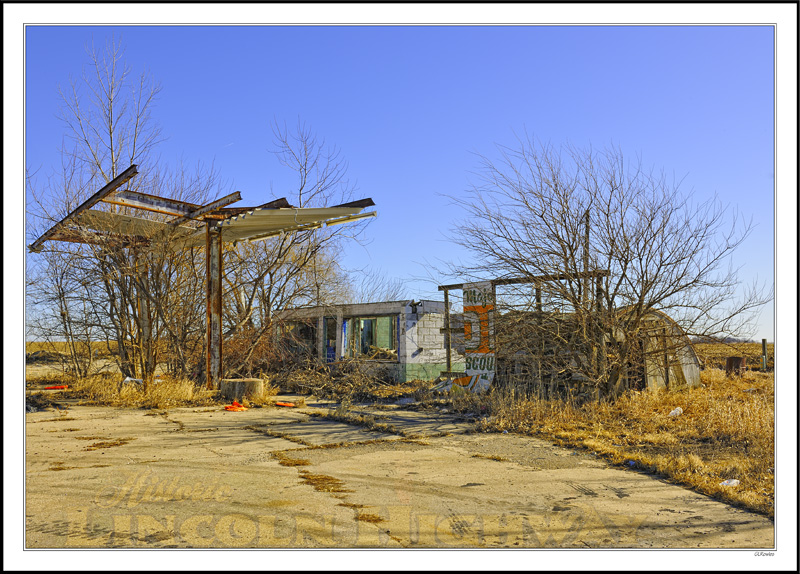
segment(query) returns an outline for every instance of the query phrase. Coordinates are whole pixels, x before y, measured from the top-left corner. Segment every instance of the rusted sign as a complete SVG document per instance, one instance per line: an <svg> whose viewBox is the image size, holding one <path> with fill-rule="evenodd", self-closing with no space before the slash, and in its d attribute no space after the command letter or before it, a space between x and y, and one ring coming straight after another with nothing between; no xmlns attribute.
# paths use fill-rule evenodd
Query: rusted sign
<svg viewBox="0 0 800 574"><path fill-rule="evenodd" d="M463 303L465 358L467 376L456 380L455 383L465 387L474 392L482 392L489 388L494 378L495 370L494 329L495 298L492 282L487 282L463 284Z"/></svg>

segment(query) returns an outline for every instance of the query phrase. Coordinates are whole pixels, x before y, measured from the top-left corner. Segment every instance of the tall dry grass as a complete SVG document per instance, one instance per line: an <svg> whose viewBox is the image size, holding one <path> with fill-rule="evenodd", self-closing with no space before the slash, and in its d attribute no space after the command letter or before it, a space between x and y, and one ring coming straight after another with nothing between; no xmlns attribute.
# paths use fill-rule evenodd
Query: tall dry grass
<svg viewBox="0 0 800 574"><path fill-rule="evenodd" d="M120 407L165 409L173 407L210 405L218 403L220 398L217 392L208 391L190 379L162 376L146 387L132 383L119 384L119 376L97 375L81 379L74 379L70 386L70 395L81 400L79 404L90 404Z"/></svg>
<svg viewBox="0 0 800 574"><path fill-rule="evenodd" d="M748 372L742 377L726 378L723 370L707 369L701 373L702 386L692 389L630 392L613 402L587 403L579 406L571 402L530 399L495 392L483 398L456 397L454 404L471 400L470 410L482 409L488 415L479 422L479 428L496 431L507 430L553 438L561 444L587 449L614 463L655 473L714 497L770 516L774 515L774 380L773 373ZM725 479L738 479L741 483L734 488L719 485ZM678 406L684 412L675 418L668 415Z"/></svg>

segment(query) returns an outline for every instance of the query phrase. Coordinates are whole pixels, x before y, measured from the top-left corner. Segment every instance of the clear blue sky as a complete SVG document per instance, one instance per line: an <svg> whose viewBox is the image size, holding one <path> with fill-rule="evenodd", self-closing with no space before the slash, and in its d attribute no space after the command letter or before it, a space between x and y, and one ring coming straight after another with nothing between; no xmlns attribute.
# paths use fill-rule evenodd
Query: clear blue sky
<svg viewBox="0 0 800 574"><path fill-rule="evenodd" d="M369 266L401 278L427 277L437 261L465 257L446 237L447 228L462 215L443 195L460 195L469 185L477 153L493 155L495 144L513 144L516 132L528 131L543 141L600 147L610 143L683 180L683 188L704 197L714 194L753 217L757 227L735 260L745 264L742 278L773 281L774 125L773 28L768 26L510 27L168 27L164 26L88 27L29 26L26 30L26 166L46 172L58 168L63 126L56 117L58 85L66 86L88 62L84 47L93 40L99 47L113 35L126 47L126 60L134 73L149 70L164 87L153 113L168 139L159 149L163 160L213 163L250 206L261 202L290 193L292 177L269 153L272 119L292 125L300 118L320 136L341 149L359 197L373 197L380 216L367 227L368 247L352 246L344 262L349 267ZM410 282L409 297L439 298L435 280ZM773 309L765 308L756 337L773 340Z"/></svg>

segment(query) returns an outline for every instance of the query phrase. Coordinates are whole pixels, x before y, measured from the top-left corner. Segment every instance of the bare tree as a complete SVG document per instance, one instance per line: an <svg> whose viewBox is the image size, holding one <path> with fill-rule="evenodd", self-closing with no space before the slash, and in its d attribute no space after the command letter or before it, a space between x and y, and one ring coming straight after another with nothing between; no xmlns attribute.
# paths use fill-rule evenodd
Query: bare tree
<svg viewBox="0 0 800 574"><path fill-rule="evenodd" d="M227 374L248 373L265 366L269 358L274 311L290 307L308 305L326 305L343 302L349 279L337 262L346 243L358 240L365 223L347 225L285 233L259 241L226 247L226 285L225 336L228 341L223 347ZM296 173L296 183L286 198L298 208L325 207L346 202L352 198L353 188L347 177L347 163L342 159L340 151L319 138L301 121L293 130L273 123L274 146L272 150L281 165Z"/></svg>
<svg viewBox="0 0 800 574"><path fill-rule="evenodd" d="M123 375L150 380L160 364L174 374L201 377L204 368L205 300L205 260L202 248L182 248L173 238L178 229L166 234L161 228L173 217L126 206L97 205L87 217L99 217L103 210L136 217L136 242L125 241L109 236L84 235L74 243L48 242L43 254L32 257L28 268L30 301L36 303L39 327L68 342L73 365L80 365L81 341L90 349L93 338L104 339ZM66 128L61 173L39 184L33 173L28 178L29 193L28 234L33 239L74 210L81 202L132 164L139 165L139 175L127 184L129 190L201 205L223 188L214 167L191 170L182 165L170 170L156 162L154 151L162 136L150 113L161 87L147 73L135 78L125 64L121 46L111 40L102 50L89 49L90 64L80 81L71 81L69 89L59 91L64 103L60 114ZM364 222L282 234L253 243L223 246L225 351L226 374L252 372L269 352L274 311L290 306L339 302L348 282L337 260L346 241L357 240ZM300 122L294 131L274 125L275 153L281 164L296 172L297 184L287 196L296 207L324 207L349 201L353 189L346 177L347 167L338 150L319 139ZM204 222L186 221L190 233ZM125 236L124 221L120 221L119 237ZM52 287L48 294L37 293L43 286ZM144 219L155 222L150 232ZM89 370L75 367L81 375Z"/></svg>
<svg viewBox="0 0 800 574"><path fill-rule="evenodd" d="M29 274L42 273L31 285L32 290L41 292L41 285L53 284L60 273L71 280L72 288L50 292L51 303L65 311L61 337L70 342L80 319L84 336L104 338L124 375L150 380L169 345L179 358L198 314L185 314L169 304L169 298L190 302L198 285L196 256L191 253L175 253L169 246L168 238L157 239L154 234L152 245L127 245L100 237L86 237L83 244L48 243L43 255L31 257L50 261L44 266L31 262ZM173 172L160 169L152 153L161 138L159 127L152 121L151 110L161 88L147 72L135 79L124 62L124 53L120 45L111 40L102 49L86 48L91 62L78 81L71 81L68 89L59 89L62 101L60 116L66 128L62 154L62 172L39 185L29 176L28 181L31 198L28 213L29 232L31 236L61 220L87 197L134 163L142 166L139 176L127 184L130 190L158 194L188 201L203 201L218 183L214 171L200 169L192 176L182 167ZM106 210L157 220L163 216L125 207L106 206ZM186 361L177 361L172 367L185 372ZM186 274L195 281L181 279ZM76 314L78 307L86 312Z"/></svg>
<svg viewBox="0 0 800 574"><path fill-rule="evenodd" d="M351 283L348 300L352 303L362 303L404 300L406 291L406 281L400 278L387 275L383 269L371 269L367 270L356 270L351 273Z"/></svg>
<svg viewBox="0 0 800 574"><path fill-rule="evenodd" d="M468 249L476 262L453 268L459 275L482 279L516 277L532 279L531 286L509 288L499 300L498 347L506 346L506 353L535 358L525 369L540 379L572 374L604 392L616 388L627 372L644 367L643 353L664 351L642 343L650 334L653 312L667 313L688 336L739 336L751 326L761 307L772 299L771 289L754 285L742 291L737 268L730 265L734 253L751 231L752 225L715 199L698 202L662 173L645 170L640 161L628 162L618 147L598 151L567 146L560 149L536 143L526 136L514 148L499 146L499 160L480 156L479 180L465 196L452 199L469 214L455 230L453 240Z"/></svg>

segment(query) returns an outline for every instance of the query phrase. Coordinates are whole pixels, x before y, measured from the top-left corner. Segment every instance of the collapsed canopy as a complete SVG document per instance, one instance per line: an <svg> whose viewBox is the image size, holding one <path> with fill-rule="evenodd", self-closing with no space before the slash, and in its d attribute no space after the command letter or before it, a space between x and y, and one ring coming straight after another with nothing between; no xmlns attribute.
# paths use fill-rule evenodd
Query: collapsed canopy
<svg viewBox="0 0 800 574"><path fill-rule="evenodd" d="M375 205L370 198L330 207L300 208L293 207L283 198L255 207L230 208L225 206L240 200L240 193L236 192L203 206L126 190L116 190L138 173L134 164L49 229L30 245L29 250L39 252L46 240L55 240L86 243L99 243L107 241L120 241L124 245L147 244L155 238L166 238L175 249L205 245L206 226L197 227L197 222L205 222L208 227L219 231L222 241L234 242L260 240L285 232L297 231L338 224L374 216L375 212L361 213L363 209ZM101 202L173 216L171 220L161 221L90 208Z"/></svg>

